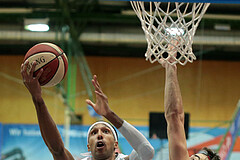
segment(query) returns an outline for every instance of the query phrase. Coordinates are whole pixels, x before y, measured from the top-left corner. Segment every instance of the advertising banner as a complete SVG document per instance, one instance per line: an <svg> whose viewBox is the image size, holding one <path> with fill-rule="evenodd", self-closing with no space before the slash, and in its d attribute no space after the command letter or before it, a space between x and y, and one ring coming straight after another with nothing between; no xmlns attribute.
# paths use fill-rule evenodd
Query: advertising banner
<svg viewBox="0 0 240 160"><path fill-rule="evenodd" d="M1 158L1 149L3 137L2 139L2 124L0 122L0 160Z"/></svg>
<svg viewBox="0 0 240 160"><path fill-rule="evenodd" d="M2 133L0 146L1 150L1 160L54 160L50 152L44 142L41 135L38 124L33 125L19 124L0 124L0 134ZM223 128L216 128L212 129L206 128L190 128L190 136L187 142L189 147L193 150L199 148L199 145L204 146L210 147L214 146L220 142L220 138L227 130ZM89 126L77 125L72 125L68 131L70 139L69 148L67 148L71 153L74 157L75 160L79 160L84 157L80 153L87 153L87 133ZM135 126L151 143L155 150L155 155L154 160L163 159L168 160L168 144L167 140L151 139L148 138L149 134L149 127L145 126ZM118 132L119 140L119 151L122 153L127 155L131 153L132 148L125 138ZM231 155L232 160L238 159L240 155L240 151L236 146ZM60 125L58 128L61 135L64 135L64 127ZM63 142L65 141L64 136L62 136ZM205 131L208 130L208 132Z"/></svg>
<svg viewBox="0 0 240 160"><path fill-rule="evenodd" d="M240 102L239 100L238 106L236 111L229 129L226 134L220 147L219 152L219 156L220 156L222 160L229 160L230 156L234 146L236 139L238 135L238 133L240 126Z"/></svg>
<svg viewBox="0 0 240 160"><path fill-rule="evenodd" d="M48 149L43 140L38 125L11 124L5 124L2 131L3 135L2 148L2 160L49 160L53 159L51 154ZM89 126L76 125L72 125L69 132L70 136L70 145L68 149L76 160L82 158L81 153L87 153L87 133ZM127 154L131 154L132 148L125 139L119 134L119 147L121 153ZM148 127L136 127L146 136L148 136ZM64 131L63 126L58 126L61 135L64 135ZM64 142L64 138L62 136L63 140Z"/></svg>

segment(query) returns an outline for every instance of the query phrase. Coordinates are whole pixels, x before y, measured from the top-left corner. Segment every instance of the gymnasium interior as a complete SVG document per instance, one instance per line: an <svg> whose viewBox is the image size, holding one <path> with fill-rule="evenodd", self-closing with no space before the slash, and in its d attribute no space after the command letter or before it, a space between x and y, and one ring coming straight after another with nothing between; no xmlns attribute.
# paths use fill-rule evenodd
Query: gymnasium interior
<svg viewBox="0 0 240 160"><path fill-rule="evenodd" d="M85 99L95 100L94 89L91 82L92 76L96 75L104 93L107 95L110 108L120 117L136 127L149 141L155 149L154 160L168 160L168 141L166 137L152 134L153 130L161 133L164 128L164 120L155 122L150 117L154 114L163 119L164 104L165 70L158 62L152 63L145 60L145 55L147 44L140 22L129 1L93 0L0 0L0 103L0 160L49 160L53 159L41 136L35 109L30 95L23 83L20 71L20 67L26 54L30 48L36 44L44 42L54 43L63 49L68 58L68 70L63 82L53 87L43 87L42 92L44 100L53 119L57 125L65 144L76 160L82 158L81 153L87 152L87 128L102 117L96 114L92 108L86 104ZM189 154L194 154L206 146L218 152L228 134L232 133L232 140L228 160L235 160L240 159L240 30L240 1L230 1L233 3L211 3L197 28L192 47L196 60L185 65L178 64L178 78L183 100L184 110L187 116L186 125L187 143ZM32 31L26 30L25 26L32 21L45 22L49 27L49 31ZM119 152L130 155L132 148L124 138L119 134Z"/></svg>

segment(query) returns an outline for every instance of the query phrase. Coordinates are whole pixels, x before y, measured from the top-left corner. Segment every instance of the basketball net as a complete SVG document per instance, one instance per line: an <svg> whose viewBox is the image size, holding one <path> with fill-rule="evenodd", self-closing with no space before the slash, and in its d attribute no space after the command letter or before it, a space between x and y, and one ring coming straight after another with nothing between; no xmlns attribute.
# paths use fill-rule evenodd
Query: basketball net
<svg viewBox="0 0 240 160"><path fill-rule="evenodd" d="M184 66L188 62L193 62L196 58L192 51L192 47L193 39L195 32L200 22L210 3L191 3L169 2L165 3L159 2L150 2L134 1L130 1L132 7L139 19L140 19L143 31L144 31L148 46L145 54L146 60L148 60L152 63L158 61L160 64L162 60L166 61L170 64L174 64L179 63ZM171 43L175 41L178 41L178 43ZM176 53L177 51L177 56L172 53ZM171 52L172 48L175 52ZM169 47L169 45L174 47ZM168 60L171 59L171 61Z"/></svg>

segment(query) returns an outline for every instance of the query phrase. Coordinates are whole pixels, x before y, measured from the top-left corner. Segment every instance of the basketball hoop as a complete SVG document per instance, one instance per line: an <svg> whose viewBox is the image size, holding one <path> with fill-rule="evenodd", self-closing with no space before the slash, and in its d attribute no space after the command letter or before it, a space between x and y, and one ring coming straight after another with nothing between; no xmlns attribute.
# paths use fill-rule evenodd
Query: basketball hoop
<svg viewBox="0 0 240 160"><path fill-rule="evenodd" d="M162 59L166 61L170 64L174 64L179 63L184 66L187 62L193 62L196 58L192 51L193 38L195 34L197 28L210 3L195 3L173 2L169 2L165 3L161 2L152 2L134 1L130 1L133 9L140 20L145 36L148 45L147 50L145 54L146 59L153 63L157 61L160 63ZM173 46L175 47L170 47L178 54L173 54L169 49L169 45ZM176 46L171 42L177 41ZM174 59L174 61L169 61L169 59Z"/></svg>

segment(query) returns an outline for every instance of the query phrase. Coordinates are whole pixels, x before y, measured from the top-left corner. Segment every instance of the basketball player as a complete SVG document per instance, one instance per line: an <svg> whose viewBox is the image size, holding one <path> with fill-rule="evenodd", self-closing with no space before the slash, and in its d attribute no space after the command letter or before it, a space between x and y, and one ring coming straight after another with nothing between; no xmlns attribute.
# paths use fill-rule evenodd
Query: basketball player
<svg viewBox="0 0 240 160"><path fill-rule="evenodd" d="M117 135L112 126L105 122L98 122L92 125L89 130L87 139L88 143L87 147L90 152L91 156L84 159L87 160L151 160L154 155L154 149L144 136L130 124L120 118L109 108L108 103L108 99L101 89L96 76L94 76L92 82L95 88L96 98L96 104L89 100L86 100L86 103L92 106L95 111L100 115L104 117L112 123L122 134L128 141L133 148L134 149L130 155L116 154L115 149L118 148L118 141ZM33 72L36 66L36 62L34 62L30 71L28 75L27 71L27 67L30 62L25 62L27 63L21 65L21 72L24 84L30 93L37 113L38 121L40 128L41 134L45 143L53 156L54 160L74 160L72 154L65 148L59 132L54 121L49 113L42 97L41 88L38 80L41 75L43 71L42 69L34 78L33 76Z"/></svg>
<svg viewBox="0 0 240 160"><path fill-rule="evenodd" d="M181 94L177 76L177 68L176 64L172 65L171 65L165 61L162 60L161 63L162 65L165 69L165 89L164 102L165 116L167 123L167 130L169 145L169 159L172 160L189 160L189 157L187 147L184 126L184 111L183 107ZM190 160L220 160L220 157L215 153L211 150L207 148L203 148L203 150L197 154L190 156ZM171 51L170 55L172 55L176 54L173 46L168 47ZM173 59L169 58L168 60L173 63ZM175 46L179 42L174 42Z"/></svg>

